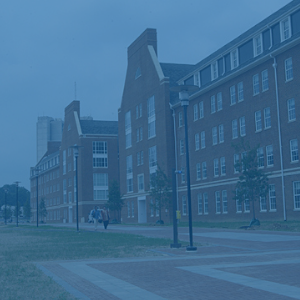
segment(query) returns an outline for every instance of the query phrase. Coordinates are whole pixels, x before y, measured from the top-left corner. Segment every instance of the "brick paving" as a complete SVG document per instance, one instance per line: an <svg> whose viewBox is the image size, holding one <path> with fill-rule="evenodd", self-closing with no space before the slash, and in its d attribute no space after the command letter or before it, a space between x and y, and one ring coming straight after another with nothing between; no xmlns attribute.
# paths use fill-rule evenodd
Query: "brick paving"
<svg viewBox="0 0 300 300"><path fill-rule="evenodd" d="M279 300L286 299L300 299L300 235L295 233L241 230L213 229L206 229L194 228L194 244L201 243L196 252L190 253L183 247L178 249L164 248L155 249L156 255L140 258L109 259L69 261L56 261L37 264L46 274L54 279L68 291L79 299L180 299L265 299ZM111 225L108 232L123 232L144 235L150 237L172 238L172 227L150 227ZM188 228L179 228L179 238L184 246L189 244ZM87 226L86 230L93 229Z"/></svg>

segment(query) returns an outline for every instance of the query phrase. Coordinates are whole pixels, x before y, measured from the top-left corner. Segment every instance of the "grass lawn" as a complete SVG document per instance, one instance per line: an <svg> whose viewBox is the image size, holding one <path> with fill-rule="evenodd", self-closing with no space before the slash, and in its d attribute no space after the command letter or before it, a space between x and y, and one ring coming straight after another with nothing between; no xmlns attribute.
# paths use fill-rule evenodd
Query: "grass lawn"
<svg viewBox="0 0 300 300"><path fill-rule="evenodd" d="M156 253L150 254L147 250L164 246L170 246L171 240L164 239L157 239L121 233L106 233L82 231L78 233L66 228L57 228L44 226L40 229L30 226L20 226L17 228L13 226L0 226L0 300L31 299L76 299L64 291L61 287L35 267L33 262L43 261L58 260L89 259L112 257L126 257L154 255Z"/></svg>

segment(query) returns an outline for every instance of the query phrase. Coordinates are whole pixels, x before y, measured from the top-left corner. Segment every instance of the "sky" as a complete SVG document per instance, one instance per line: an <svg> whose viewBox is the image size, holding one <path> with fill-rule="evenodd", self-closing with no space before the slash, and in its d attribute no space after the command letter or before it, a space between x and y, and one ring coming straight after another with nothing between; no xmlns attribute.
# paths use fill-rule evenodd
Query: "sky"
<svg viewBox="0 0 300 300"><path fill-rule="evenodd" d="M81 116L91 116L96 120L117 120L117 113L121 103L127 65L127 47L147 28L157 29L158 49L158 58L160 62L193 64L197 63L291 1L289 0L179 0L30 0L0 0L0 187L20 180L20 186L30 189L29 168L36 165L36 123L39 116L47 116L63 119L65 107L75 99L75 81L76 83L76 99L81 101Z"/></svg>

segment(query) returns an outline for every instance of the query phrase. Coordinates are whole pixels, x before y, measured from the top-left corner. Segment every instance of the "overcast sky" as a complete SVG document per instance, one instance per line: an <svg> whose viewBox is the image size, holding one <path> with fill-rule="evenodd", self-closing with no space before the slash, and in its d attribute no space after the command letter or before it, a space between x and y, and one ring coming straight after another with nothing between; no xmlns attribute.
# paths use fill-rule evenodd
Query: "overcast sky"
<svg viewBox="0 0 300 300"><path fill-rule="evenodd" d="M0 5L0 160L0 187L20 180L20 185L29 189L29 167L36 165L36 124L38 116L49 116L55 118L64 118L64 108L75 98L74 83L77 82L77 100L81 100L81 116L91 116L96 120L117 120L117 112L121 101L127 65L127 47L147 28L157 28L158 44L158 57L160 62L195 64L213 52L291 1L289 0L187 0L183 1L175 0L35 0L1 0Z"/></svg>

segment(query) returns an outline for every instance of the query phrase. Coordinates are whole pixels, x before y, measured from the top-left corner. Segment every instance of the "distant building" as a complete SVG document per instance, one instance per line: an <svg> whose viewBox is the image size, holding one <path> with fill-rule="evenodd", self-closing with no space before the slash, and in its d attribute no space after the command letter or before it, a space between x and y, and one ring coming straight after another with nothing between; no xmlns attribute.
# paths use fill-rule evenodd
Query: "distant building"
<svg viewBox="0 0 300 300"><path fill-rule="evenodd" d="M232 200L234 191L240 172L234 168L235 162L240 161L243 153L236 153L231 144L237 144L243 137L253 148L259 144L258 155L260 165L269 175L270 190L268 196L257 200L255 204L256 216L262 220L298 219L300 215L300 165L299 161L300 95L299 91L300 77L300 2L297 0L290 3L212 54L195 65L159 63L157 55L156 29L148 29L128 47L128 64L122 101L119 111L120 185L126 205L122 216L124 222L155 222L159 217L153 206L156 201L149 196L150 177L159 165L171 178L172 168L183 171L178 177L178 201L183 221L188 221L186 174L184 120L183 109L178 98L178 93L170 92L171 87L177 85L198 85L199 91L190 96L189 106L187 111L193 221L251 220L249 202L239 203Z"/></svg>
<svg viewBox="0 0 300 300"><path fill-rule="evenodd" d="M38 121L36 125L36 134L37 142L36 140L37 150L37 162L40 160L47 151L47 145L49 141L61 141L62 138L63 122L61 119L54 119L50 117L46 116L42 116L44 117L38 117Z"/></svg>
<svg viewBox="0 0 300 300"><path fill-rule="evenodd" d="M37 180L36 169L40 169L38 176L38 184L39 182L38 194L39 202L43 199L45 200L48 214L47 217L47 222L66 222L71 223L76 221L76 168L73 145L79 145L78 170L78 192L79 214L79 222L86 222L90 211L95 205L103 206L106 202L108 198L108 189L110 181L119 179L118 160L118 125L116 121L95 121L91 117L80 119L80 101L74 101L65 108L64 126L61 143L48 142L48 150L35 167L31 168L31 191L32 221L36 221Z"/></svg>

